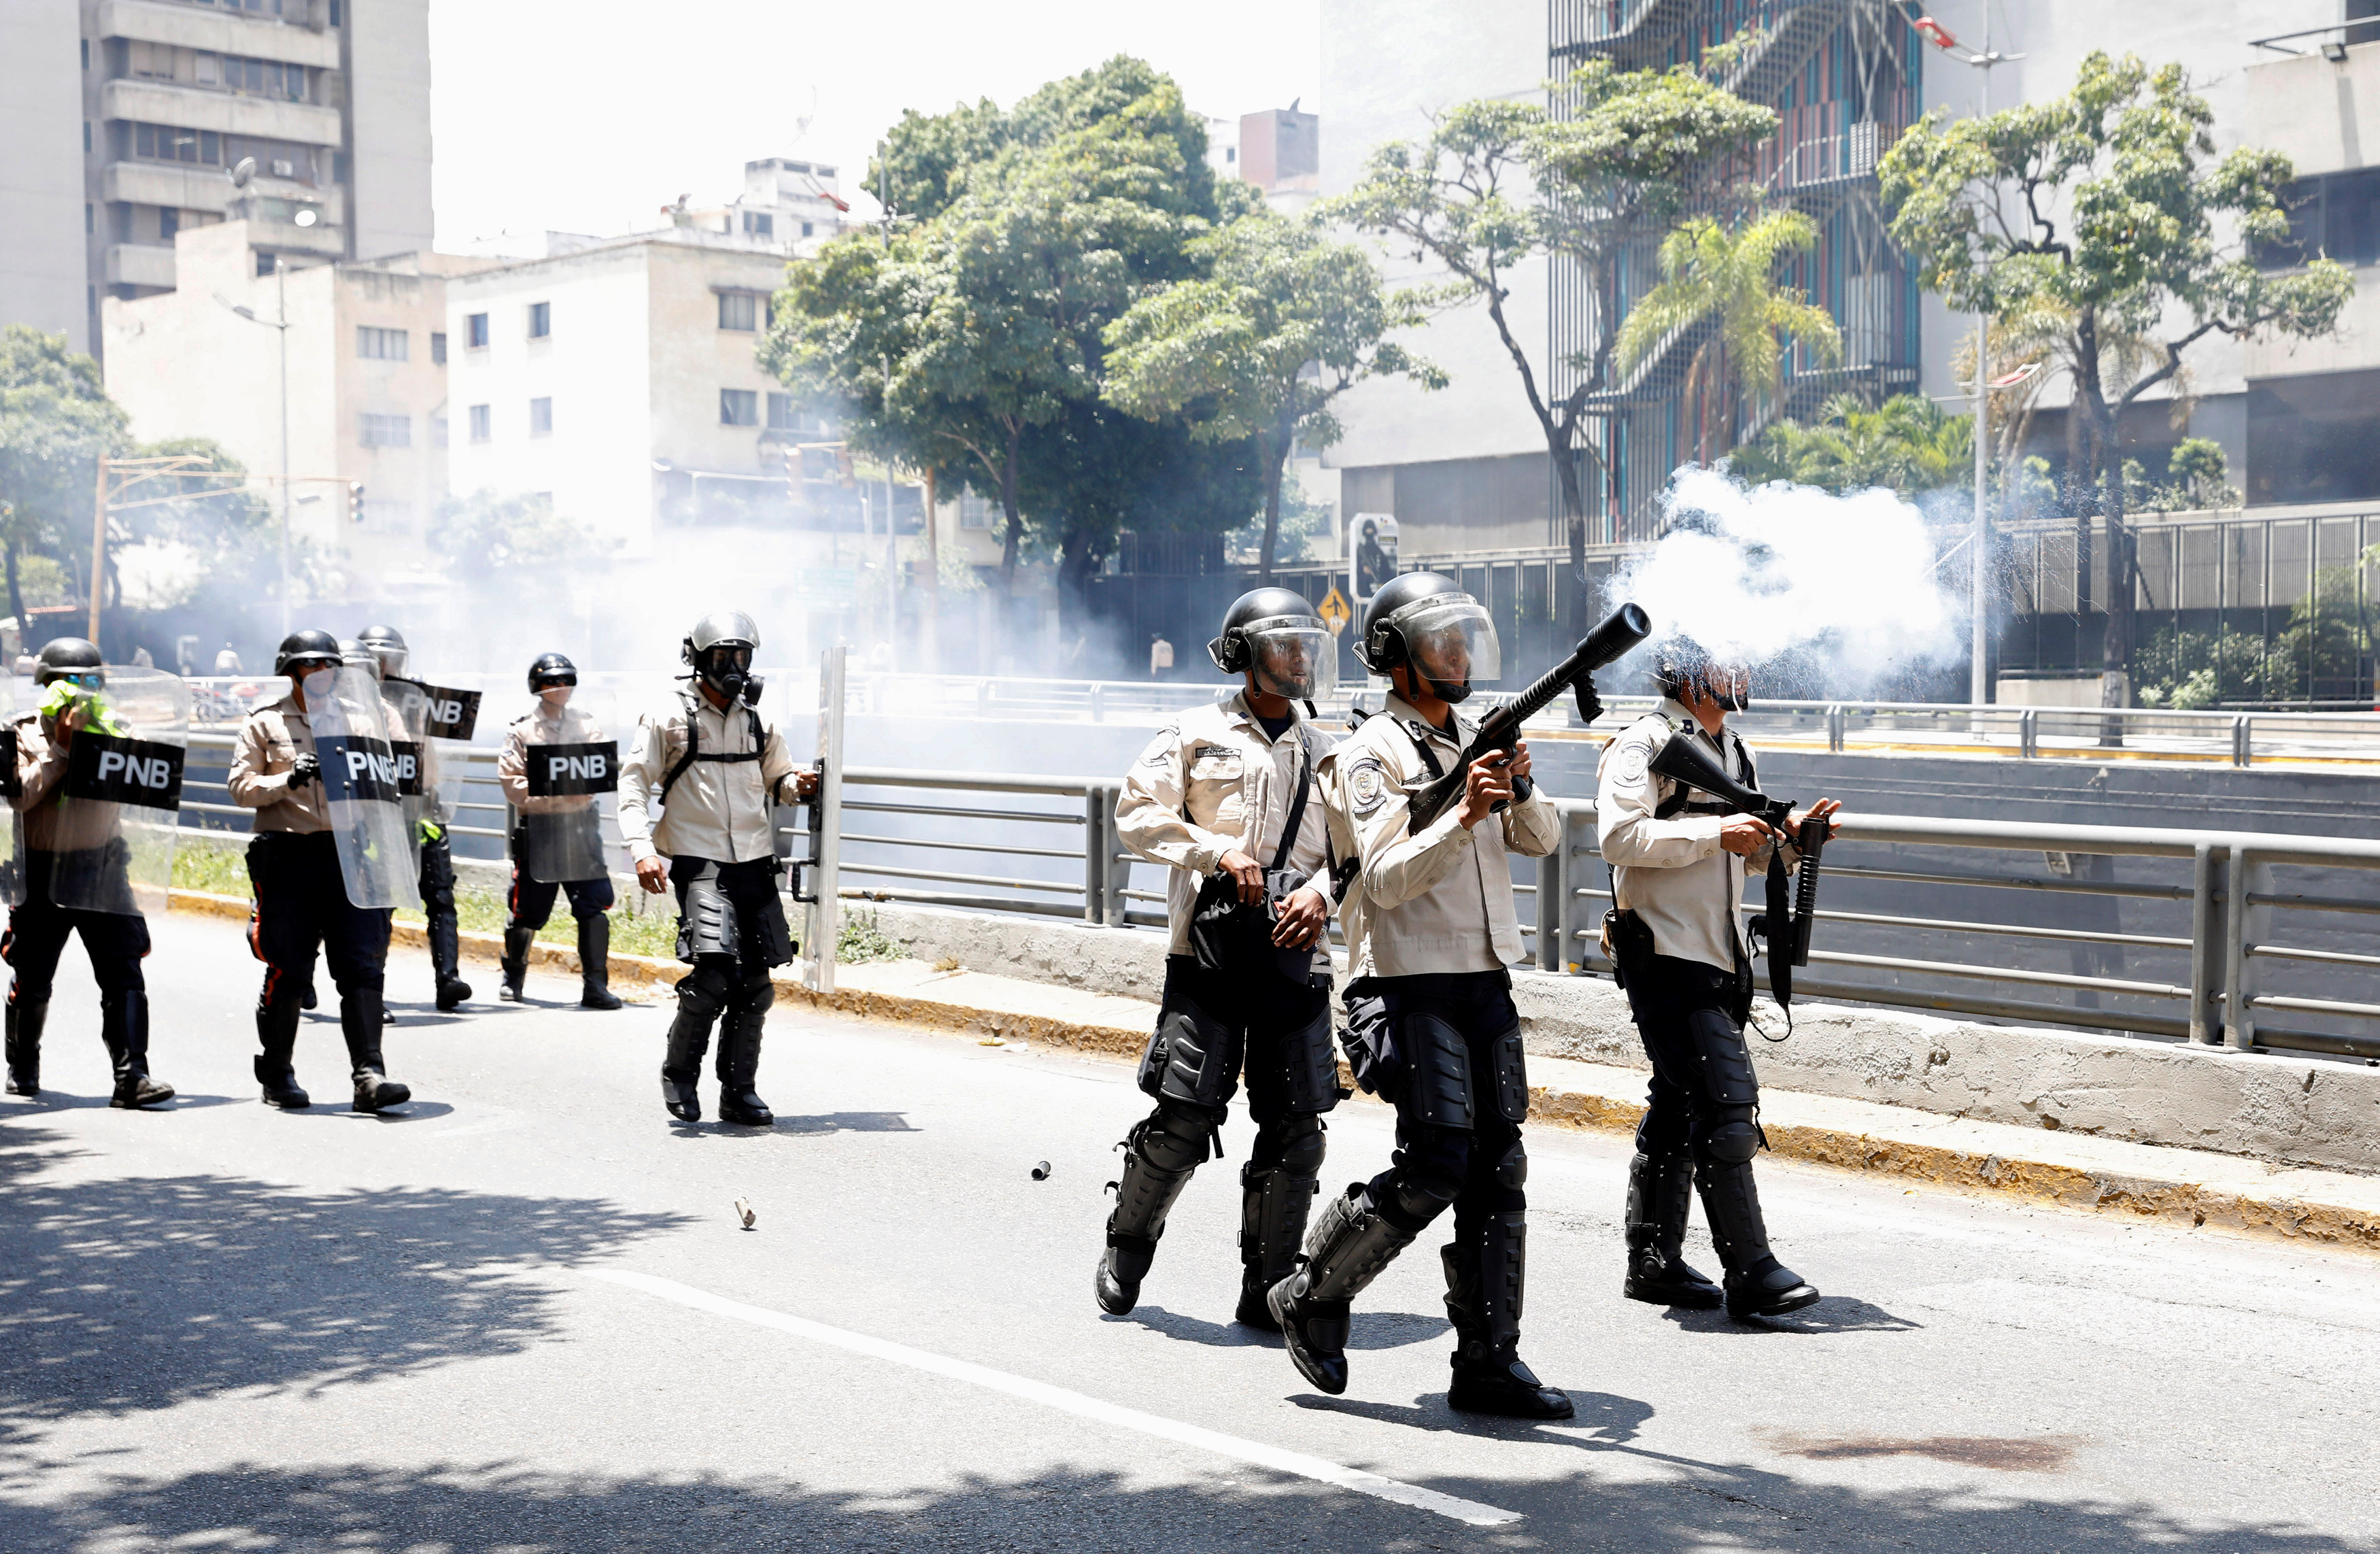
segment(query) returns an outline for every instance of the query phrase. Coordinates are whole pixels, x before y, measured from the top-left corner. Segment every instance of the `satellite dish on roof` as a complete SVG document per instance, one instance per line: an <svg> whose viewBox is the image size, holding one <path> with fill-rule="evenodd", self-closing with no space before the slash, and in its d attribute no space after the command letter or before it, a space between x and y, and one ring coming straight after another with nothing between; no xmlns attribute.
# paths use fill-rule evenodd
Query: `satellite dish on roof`
<svg viewBox="0 0 2380 1554"><path fill-rule="evenodd" d="M242 158L228 170L228 177L235 188L246 189L255 174L258 165L253 156Z"/></svg>

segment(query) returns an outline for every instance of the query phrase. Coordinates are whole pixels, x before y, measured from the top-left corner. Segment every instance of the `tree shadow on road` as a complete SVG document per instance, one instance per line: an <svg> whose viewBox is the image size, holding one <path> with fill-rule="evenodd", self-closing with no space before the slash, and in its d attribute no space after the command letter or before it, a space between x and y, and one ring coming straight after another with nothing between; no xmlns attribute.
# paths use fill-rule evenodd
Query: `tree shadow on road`
<svg viewBox="0 0 2380 1554"><path fill-rule="evenodd" d="M898 1551L1067 1550L1204 1554L1275 1547L1341 1550L1514 1550L1607 1548L1672 1554L1718 1546L1864 1550L2046 1548L2117 1551L2150 1547L2178 1554L2349 1554L2366 1546L2279 1523L2193 1524L2138 1503L1795 1484L1775 1473L1726 1464L1702 1465L1660 1479L1606 1482L1585 1470L1523 1482L1431 1479L1428 1487L1521 1512L1525 1520L1491 1528L1470 1527L1424 1512L1215 1459L1191 1484L1152 1486L1144 1475L1071 1469L917 1484L891 1463L867 1489L813 1487L787 1479L559 1475L508 1463L404 1469L239 1463L167 1479L122 1475L42 1505L0 1503L0 1545L18 1554L89 1554L123 1548L222 1547L294 1554L387 1554L427 1548L444 1554L614 1554L658 1549Z"/></svg>
<svg viewBox="0 0 2380 1554"><path fill-rule="evenodd" d="M28 1182L18 1171L29 1159L55 1164L60 1152L36 1149L41 1135L19 1124L1 1129L0 1259L0 1440L23 1438L45 1420L157 1409L239 1388L316 1390L473 1357L515 1354L551 1336L558 1320L557 1293L535 1273L536 1265L575 1263L690 1222L686 1216L628 1212L601 1198L539 1198L431 1188L346 1194L301 1190L222 1175Z"/></svg>

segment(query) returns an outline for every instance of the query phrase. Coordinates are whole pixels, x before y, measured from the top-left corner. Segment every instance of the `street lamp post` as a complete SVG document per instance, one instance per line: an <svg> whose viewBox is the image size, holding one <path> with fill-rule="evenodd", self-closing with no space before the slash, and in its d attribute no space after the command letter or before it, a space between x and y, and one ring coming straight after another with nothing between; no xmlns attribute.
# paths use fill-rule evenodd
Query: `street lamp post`
<svg viewBox="0 0 2380 1554"><path fill-rule="evenodd" d="M276 331L279 360L281 469L278 550L280 621L281 636L288 636L291 620L289 563L291 468L286 335L285 272L277 254L273 267L276 283L276 320L261 319L249 306L233 304L217 293L215 300L247 321Z"/></svg>

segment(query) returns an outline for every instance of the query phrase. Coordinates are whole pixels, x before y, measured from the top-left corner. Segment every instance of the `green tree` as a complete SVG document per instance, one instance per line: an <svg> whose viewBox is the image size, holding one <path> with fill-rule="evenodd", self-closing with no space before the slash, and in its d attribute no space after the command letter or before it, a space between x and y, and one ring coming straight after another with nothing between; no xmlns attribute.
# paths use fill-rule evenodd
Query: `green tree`
<svg viewBox="0 0 2380 1554"><path fill-rule="evenodd" d="M171 602L183 605L203 598L221 609L235 610L277 583L278 536L267 493L249 486L247 467L210 438L184 437L139 445L132 455L143 459L180 457L194 461L187 469L153 475L128 485L111 507L104 597L113 604L122 601L117 552L124 546L153 547L166 553L179 584Z"/></svg>
<svg viewBox="0 0 2380 1554"><path fill-rule="evenodd" d="M1705 463L1735 444L1735 407L1745 397L1765 407L1782 396L1783 338L1795 339L1829 363L1840 356L1840 332L1827 310L1810 304L1802 291L1779 285L1776 272L1782 260L1816 246L1816 224L1801 212L1782 211L1763 215L1734 230L1709 217L1694 218L1665 238L1658 252L1662 280L1633 307L1616 342L1621 373L1632 371L1671 337L1710 319L1716 325L1694 354L1685 389L1696 429L1696 460Z"/></svg>
<svg viewBox="0 0 2380 1554"><path fill-rule="evenodd" d="M1343 221L1450 277L1435 296L1443 304L1480 303L1514 368L1555 470L1573 569L1583 580L1587 512L1579 458L1598 458L1583 435L1597 395L1611 389L1621 261L1629 249L1671 225L1706 185L1717 162L1773 134L1779 122L1773 110L1741 100L1691 67L1631 71L1597 58L1556 86L1567 103L1560 118L1535 104L1500 98L1464 102L1437 117L1425 140L1376 147L1355 188L1321 207L1326 219ZM1556 399L1531 359L1533 335L1508 312L1514 270L1541 255L1573 262L1583 273L1597 322L1595 347L1575 363L1575 385ZM1703 69L1715 73L1733 59L1732 48L1705 51ZM1584 631L1589 601L1577 588L1574 629Z"/></svg>
<svg viewBox="0 0 2380 1554"><path fill-rule="evenodd" d="M567 569L591 559L595 553L589 537L581 525L557 512L548 496L531 493L501 494L484 487L467 497L449 497L441 504L424 536L428 549L445 562L451 574L478 580Z"/></svg>
<svg viewBox="0 0 2380 1554"><path fill-rule="evenodd" d="M19 558L30 552L48 555L79 577L87 564L69 536L88 537L95 498L97 458L125 451L129 445L127 417L105 393L98 366L91 358L69 351L67 336L47 334L28 325L12 324L0 331L0 562L5 562L10 609L21 622L25 607L18 574Z"/></svg>
<svg viewBox="0 0 2380 1554"><path fill-rule="evenodd" d="M1907 496L1942 488L1973 487L1973 417L1951 415L1924 395L1895 395L1875 408L1866 407L1853 394L1831 395L1812 422L1780 421L1769 427L1756 442L1735 452L1730 470L1753 485L1779 480L1842 493L1882 487Z"/></svg>
<svg viewBox="0 0 2380 1554"><path fill-rule="evenodd" d="M1264 522L1258 554L1260 579L1269 585L1280 536L1282 470L1294 443L1318 450L1337 443L1342 430L1330 407L1346 390L1369 377L1403 376L1430 390L1444 385L1445 374L1383 337L1425 317L1412 293L1387 294L1370 260L1353 245L1332 241L1316 225L1259 210L1190 245L1191 257L1208 266L1206 274L1169 285L1142 298L1105 330L1109 401L1146 419L1187 417L1194 438L1212 442L1256 442L1264 485Z"/></svg>
<svg viewBox="0 0 2380 1554"><path fill-rule="evenodd" d="M2088 610L2094 508L2108 522L2112 551L2104 664L2112 671L2131 664L2135 558L2125 511L2118 424L2123 408L2183 371L2185 351L2213 333L2243 339L2269 333L2305 337L2330 332L2353 288L2351 273L2326 259L2286 273L2265 273L2251 257L2254 245L2285 239L2291 163L2278 152L2244 147L2216 159L2208 108L2177 64L2152 69L2136 57L2093 53L2082 61L2071 92L1983 117L1954 120L1938 111L1897 141L1878 167L1893 238L1918 261L1923 283L1961 310L1996 316L2034 308L2066 322L2060 356L2072 380L2078 429L2066 492L2078 523L2078 607ZM2111 335L2148 341L2146 369L2120 382L2107 369Z"/></svg>

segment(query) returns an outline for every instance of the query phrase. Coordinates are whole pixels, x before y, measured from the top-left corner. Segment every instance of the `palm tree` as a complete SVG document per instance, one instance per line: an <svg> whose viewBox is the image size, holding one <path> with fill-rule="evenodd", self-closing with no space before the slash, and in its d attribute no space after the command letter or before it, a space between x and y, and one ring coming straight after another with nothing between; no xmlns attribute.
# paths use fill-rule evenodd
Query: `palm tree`
<svg viewBox="0 0 2380 1554"><path fill-rule="evenodd" d="M1815 247L1816 226L1805 213L1773 212L1734 231L1707 216L1690 221L1665 238L1658 254L1663 279L1631 309L1616 343L1621 373L1631 371L1673 334L1712 319L1717 325L1693 356L1685 395L1694 419L1696 461L1706 463L1734 445L1738 405L1744 397L1764 407L1782 395L1783 337L1790 336L1829 363L1840 357L1840 334L1828 311L1810 303L1801 291L1777 284L1776 271L1783 259Z"/></svg>
<svg viewBox="0 0 2380 1554"><path fill-rule="evenodd" d="M1772 425L1755 443L1737 452L1730 467L1751 484L1780 480L1841 493L1880 487L1906 495L1973 482L1973 417L1952 415L1922 395L1895 395L1871 410L1851 394L1838 394L1824 403L1817 418L1806 425L1787 419Z"/></svg>

